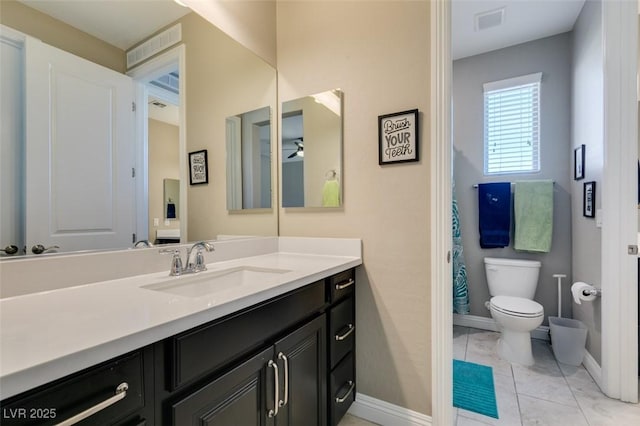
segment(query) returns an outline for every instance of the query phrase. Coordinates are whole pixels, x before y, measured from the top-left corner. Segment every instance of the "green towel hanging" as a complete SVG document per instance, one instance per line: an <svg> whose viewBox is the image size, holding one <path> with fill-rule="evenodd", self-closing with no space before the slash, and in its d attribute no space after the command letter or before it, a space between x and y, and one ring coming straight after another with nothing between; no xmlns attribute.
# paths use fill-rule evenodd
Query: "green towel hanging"
<svg viewBox="0 0 640 426"><path fill-rule="evenodd" d="M514 200L515 241L514 248L521 251L542 252L549 252L551 249L553 229L553 180L540 180L538 181L519 181L515 183Z"/></svg>

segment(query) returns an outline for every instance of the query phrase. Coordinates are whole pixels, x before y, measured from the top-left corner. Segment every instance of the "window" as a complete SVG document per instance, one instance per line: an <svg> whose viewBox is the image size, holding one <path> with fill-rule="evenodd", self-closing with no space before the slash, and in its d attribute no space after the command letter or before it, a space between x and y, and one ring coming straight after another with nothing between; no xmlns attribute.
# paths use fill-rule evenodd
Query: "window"
<svg viewBox="0 0 640 426"><path fill-rule="evenodd" d="M484 84L484 175L536 172L540 172L539 115L539 100L541 73L538 73Z"/></svg>

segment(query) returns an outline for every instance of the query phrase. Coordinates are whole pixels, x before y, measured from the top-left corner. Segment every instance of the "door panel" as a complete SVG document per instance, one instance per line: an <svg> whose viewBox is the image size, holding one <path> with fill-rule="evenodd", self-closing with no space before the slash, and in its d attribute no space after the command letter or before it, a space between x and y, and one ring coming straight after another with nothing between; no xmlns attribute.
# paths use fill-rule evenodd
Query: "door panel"
<svg viewBox="0 0 640 426"><path fill-rule="evenodd" d="M276 343L275 352L278 361L280 372L280 397L282 404L276 417L276 425L303 426L323 426L327 424L326 373L326 316L323 314ZM288 383L284 383L288 377ZM285 359L280 354L285 355Z"/></svg>
<svg viewBox="0 0 640 426"><path fill-rule="evenodd" d="M33 244L58 245L61 252L94 248L121 248L131 245L134 228L134 180L132 176L134 157L133 83L131 78L30 38L26 42L26 211L27 251Z"/></svg>

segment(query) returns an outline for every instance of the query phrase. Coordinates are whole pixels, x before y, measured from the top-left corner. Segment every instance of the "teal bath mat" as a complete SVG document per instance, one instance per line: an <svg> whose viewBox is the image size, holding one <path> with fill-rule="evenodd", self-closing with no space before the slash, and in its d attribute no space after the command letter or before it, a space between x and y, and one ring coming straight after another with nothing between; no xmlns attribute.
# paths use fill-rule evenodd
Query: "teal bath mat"
<svg viewBox="0 0 640 426"><path fill-rule="evenodd" d="M453 359L453 406L471 411L498 419L498 415L493 377L492 367L458 360Z"/></svg>

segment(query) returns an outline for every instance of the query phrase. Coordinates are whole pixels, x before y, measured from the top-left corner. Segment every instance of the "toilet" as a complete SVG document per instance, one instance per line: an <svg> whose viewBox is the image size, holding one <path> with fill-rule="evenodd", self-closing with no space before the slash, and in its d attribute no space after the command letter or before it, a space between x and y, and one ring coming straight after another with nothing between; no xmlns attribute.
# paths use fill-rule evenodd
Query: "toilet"
<svg viewBox="0 0 640 426"><path fill-rule="evenodd" d="M501 333L497 348L498 355L507 361L527 366L534 364L531 346L531 339L530 332L542 324L544 316L543 306L533 300L537 286L541 262L517 259L489 258L484 258L485 270L491 299L486 304Z"/></svg>

